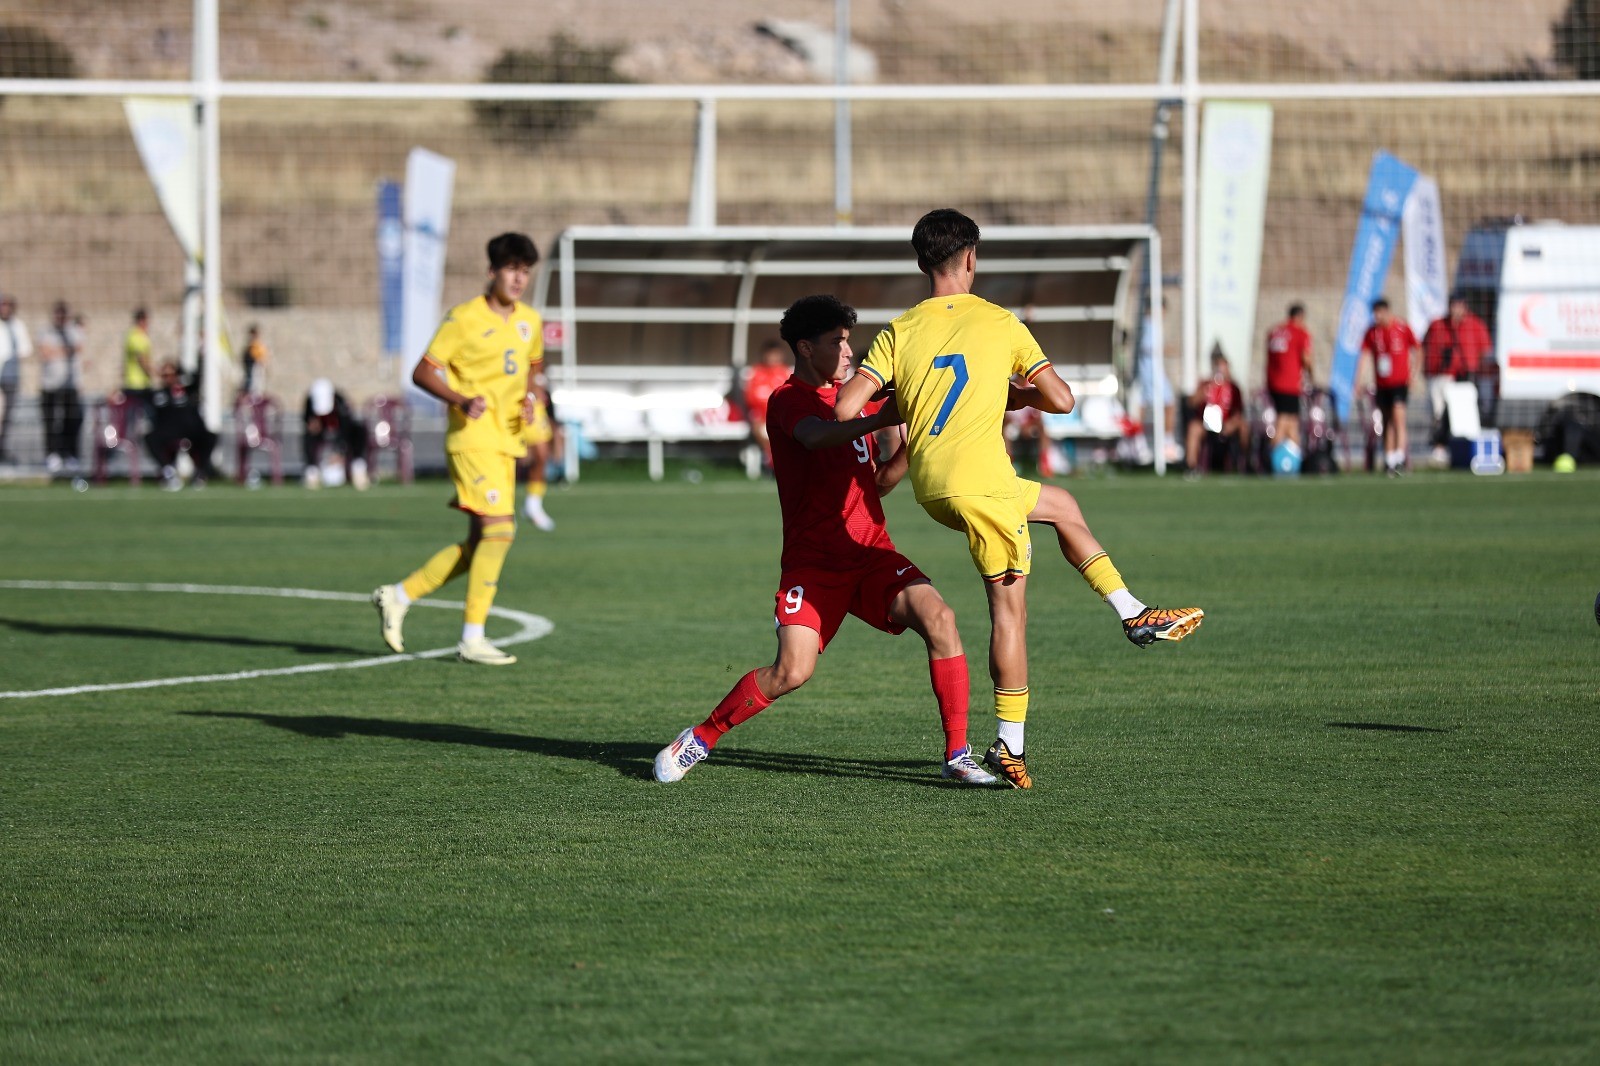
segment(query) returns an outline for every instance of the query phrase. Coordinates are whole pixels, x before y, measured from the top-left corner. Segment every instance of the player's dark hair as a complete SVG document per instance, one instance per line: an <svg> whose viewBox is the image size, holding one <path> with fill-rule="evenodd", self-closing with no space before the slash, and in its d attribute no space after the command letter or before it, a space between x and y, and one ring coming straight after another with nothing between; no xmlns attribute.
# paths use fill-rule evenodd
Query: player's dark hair
<svg viewBox="0 0 1600 1066"><path fill-rule="evenodd" d="M977 247L981 231L975 221L955 209L945 208L931 211L923 216L914 226L911 243L916 254L919 270L931 274L968 249Z"/></svg>
<svg viewBox="0 0 1600 1066"><path fill-rule="evenodd" d="M779 325L780 336L798 356L797 344L802 340L811 341L838 328L853 328L857 321L857 311L830 294L820 294L801 298L788 308Z"/></svg>
<svg viewBox="0 0 1600 1066"><path fill-rule="evenodd" d="M1304 315L1305 311L1304 305L1299 303L1292 303L1288 309L1288 317L1292 319Z"/></svg>
<svg viewBox="0 0 1600 1066"><path fill-rule="evenodd" d="M135 323L148 318L148 313L147 309L143 307L138 307L133 314L133 320Z"/></svg>
<svg viewBox="0 0 1600 1066"><path fill-rule="evenodd" d="M512 232L496 236L488 242L487 251L490 269L495 270L511 265L525 265L531 267L539 262L539 254L532 240L524 234Z"/></svg>
<svg viewBox="0 0 1600 1066"><path fill-rule="evenodd" d="M1371 309L1374 312L1380 309L1387 309L1391 306L1386 298L1380 297L1372 302Z"/></svg>

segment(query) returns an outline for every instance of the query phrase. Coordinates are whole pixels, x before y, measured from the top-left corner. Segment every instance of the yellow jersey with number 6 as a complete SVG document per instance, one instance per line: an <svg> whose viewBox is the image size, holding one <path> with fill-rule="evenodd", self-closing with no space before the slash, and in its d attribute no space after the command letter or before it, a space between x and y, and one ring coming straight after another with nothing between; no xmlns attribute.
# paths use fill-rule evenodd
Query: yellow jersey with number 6
<svg viewBox="0 0 1600 1066"><path fill-rule="evenodd" d="M519 301L507 318L490 309L485 296L480 296L451 308L429 344L428 355L446 368L450 387L466 396L483 396L487 406L479 419L470 419L458 408L450 408L446 444L446 452L489 451L519 457L527 454L522 438L522 404L527 392L529 365L543 362L542 322L539 314Z"/></svg>
<svg viewBox="0 0 1600 1066"><path fill-rule="evenodd" d="M1022 374L1030 381L1050 364L1027 327L1011 312L971 294L926 299L891 322L874 340L860 370L881 386L893 383L899 409L907 424L909 473L918 502L955 496L1016 495L1017 476L1004 447L1003 422L1012 375Z"/></svg>

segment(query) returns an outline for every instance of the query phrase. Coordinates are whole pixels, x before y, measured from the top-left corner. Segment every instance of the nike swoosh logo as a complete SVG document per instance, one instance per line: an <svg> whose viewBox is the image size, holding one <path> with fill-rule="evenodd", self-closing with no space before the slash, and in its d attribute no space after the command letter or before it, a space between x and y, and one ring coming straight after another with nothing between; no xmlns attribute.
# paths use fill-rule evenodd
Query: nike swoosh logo
<svg viewBox="0 0 1600 1066"><path fill-rule="evenodd" d="M909 566L904 568L898 569L896 572L896 576L901 576L908 571L914 567Z"/></svg>

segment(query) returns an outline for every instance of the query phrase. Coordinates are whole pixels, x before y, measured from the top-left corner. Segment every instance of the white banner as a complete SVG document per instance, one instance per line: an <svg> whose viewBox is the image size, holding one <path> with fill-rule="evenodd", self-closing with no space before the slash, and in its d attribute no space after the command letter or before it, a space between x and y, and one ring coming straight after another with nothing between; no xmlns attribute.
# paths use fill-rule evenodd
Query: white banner
<svg viewBox="0 0 1600 1066"><path fill-rule="evenodd" d="M193 261L202 255L199 134L193 101L183 99L129 97L123 102L135 142L166 216L186 255Z"/></svg>
<svg viewBox="0 0 1600 1066"><path fill-rule="evenodd" d="M1247 384L1253 380L1255 313L1260 270L1272 133L1272 106L1260 103L1209 102L1205 105L1201 159L1199 258L1200 262L1199 317L1200 355L1203 366L1215 347L1220 348L1229 360L1235 380Z"/></svg>
<svg viewBox="0 0 1600 1066"><path fill-rule="evenodd" d="M413 148L408 157L403 196L402 350L399 362L402 390L409 390L411 375L439 324L442 314L442 294L455 166L452 160L421 148Z"/></svg>
<svg viewBox="0 0 1600 1066"><path fill-rule="evenodd" d="M1402 240L1407 296L1407 319L1416 337L1422 337L1430 323L1444 316L1448 308L1447 268L1441 205L1437 185L1431 178L1419 175L1412 187L1402 215Z"/></svg>

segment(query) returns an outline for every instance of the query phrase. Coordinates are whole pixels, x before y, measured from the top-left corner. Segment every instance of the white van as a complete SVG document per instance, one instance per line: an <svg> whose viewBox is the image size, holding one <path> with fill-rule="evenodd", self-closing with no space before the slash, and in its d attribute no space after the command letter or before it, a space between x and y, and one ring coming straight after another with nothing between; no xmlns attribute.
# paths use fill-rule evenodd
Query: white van
<svg viewBox="0 0 1600 1066"><path fill-rule="evenodd" d="M1517 401L1542 401L1539 407L1575 393L1600 398L1600 226L1570 226L1553 222L1527 223L1512 221L1476 227L1466 235L1458 262L1455 287L1490 327L1499 371L1499 395L1509 406Z"/></svg>

